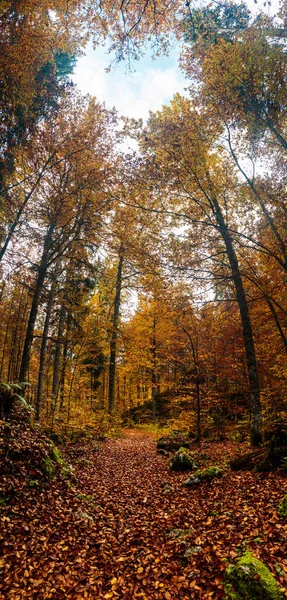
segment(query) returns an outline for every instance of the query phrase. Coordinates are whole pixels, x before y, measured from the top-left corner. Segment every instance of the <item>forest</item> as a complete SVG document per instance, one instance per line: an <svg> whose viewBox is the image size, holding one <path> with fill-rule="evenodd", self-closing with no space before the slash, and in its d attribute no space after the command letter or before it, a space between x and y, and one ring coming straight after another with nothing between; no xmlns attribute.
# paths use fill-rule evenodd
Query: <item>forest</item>
<svg viewBox="0 0 287 600"><path fill-rule="evenodd" d="M0 507L3 527L0 536L0 598L45 600L118 598L123 600L188 599L279 600L287 596L287 491L286 484L287 462L287 186L287 31L286 0L272 13L255 11L244 3L220 0L196 6L188 0L100 0L0 0L0 91L0 437L1 459ZM147 121L119 114L90 95L83 95L73 81L73 69L88 44L109 46L112 64L125 63L127 69L136 69L137 61L147 50L155 56L167 54L175 43L180 49L179 67L186 77L186 95L176 94L169 104L150 114Z"/></svg>

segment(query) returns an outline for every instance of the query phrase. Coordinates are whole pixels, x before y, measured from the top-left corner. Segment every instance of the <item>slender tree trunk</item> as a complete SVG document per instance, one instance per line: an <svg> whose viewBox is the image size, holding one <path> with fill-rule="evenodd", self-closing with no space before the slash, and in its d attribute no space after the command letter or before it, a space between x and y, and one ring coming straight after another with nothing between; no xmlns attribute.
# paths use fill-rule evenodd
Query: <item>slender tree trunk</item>
<svg viewBox="0 0 287 600"><path fill-rule="evenodd" d="M56 410L56 406L58 397L60 377L61 356L62 352L63 342L63 337L65 325L66 315L66 308L63 303L61 307L58 328L57 338L55 350L53 376L52 387L53 409L54 413Z"/></svg>
<svg viewBox="0 0 287 600"><path fill-rule="evenodd" d="M38 309L41 294L45 280L48 262L48 254L52 239L52 236L54 228L54 224L50 224L44 242L44 246L41 261L39 266L37 279L32 302L26 333L21 363L19 378L20 384L26 381L30 360L31 348L33 340L34 330Z"/></svg>
<svg viewBox="0 0 287 600"><path fill-rule="evenodd" d="M67 365L68 345L68 340L65 340L64 345L63 355L62 370L60 385L60 403L59 410L61 411L63 410L64 402L64 397L65 393L64 392L65 388L66 370Z"/></svg>
<svg viewBox="0 0 287 600"><path fill-rule="evenodd" d="M53 281L51 287L47 304L46 314L43 332L43 334L40 355L40 359L38 379L37 394L36 398L35 411L35 417L38 422L40 415L42 402L43 388L45 365L45 360L47 345L48 336L50 321L51 313L55 291L56 286L55 281Z"/></svg>
<svg viewBox="0 0 287 600"><path fill-rule="evenodd" d="M260 385L257 367L257 363L251 322L248 305L237 258L230 235L219 204L215 196L212 200L216 217L225 246L231 269L232 277L235 287L237 300L240 312L243 335L247 363L249 384L250 388L250 404L251 412L250 435L251 444L256 447L262 443L262 415L260 397Z"/></svg>
<svg viewBox="0 0 287 600"><path fill-rule="evenodd" d="M195 381L196 401L196 405L197 427L197 441L200 442L201 438L201 402L200 389L199 376L200 378L199 366L196 352L192 337L189 332L186 328L182 326L183 331L185 332L188 337L191 346L194 366L196 375L195 376Z"/></svg>
<svg viewBox="0 0 287 600"><path fill-rule="evenodd" d="M157 422L156 421L156 386L157 382L156 369L156 319L154 316L153 323L153 333L151 349L152 357L151 383L152 385L152 413L153 423Z"/></svg>
<svg viewBox="0 0 287 600"><path fill-rule="evenodd" d="M29 298L26 294L26 299L22 315L22 317L18 331L18 337L16 353L15 375L14 380L19 380L19 375L21 363L21 359L23 350L23 345L22 341L24 340L29 314L29 309L30 305Z"/></svg>
<svg viewBox="0 0 287 600"><path fill-rule="evenodd" d="M16 320L12 335L11 346L9 366L8 377L8 381L14 381L16 373L16 365L17 351L16 351L18 332L18 327L20 319L20 312L22 308L22 304L24 293L24 288L22 287L21 293L18 305Z"/></svg>
<svg viewBox="0 0 287 600"><path fill-rule="evenodd" d="M8 335L10 327L10 318L12 311L13 307L12 302L9 309L8 317L5 330L5 334L3 343L2 354L0 369L0 376L3 377L4 369L4 363L5 359L7 342L8 338Z"/></svg>
<svg viewBox="0 0 287 600"><path fill-rule="evenodd" d="M118 267L117 271L116 290L114 305L113 317L112 326L112 335L110 345L109 375L108 400L108 409L109 413L113 413L115 408L115 385L116 363L117 338L118 334L118 326L120 307L120 302L122 283L123 257L123 248L121 248L120 251Z"/></svg>
<svg viewBox="0 0 287 600"><path fill-rule="evenodd" d="M270 310L272 314L279 332L284 345L285 352L287 353L287 340L284 332L280 322L278 316L271 299L267 296L265 298Z"/></svg>

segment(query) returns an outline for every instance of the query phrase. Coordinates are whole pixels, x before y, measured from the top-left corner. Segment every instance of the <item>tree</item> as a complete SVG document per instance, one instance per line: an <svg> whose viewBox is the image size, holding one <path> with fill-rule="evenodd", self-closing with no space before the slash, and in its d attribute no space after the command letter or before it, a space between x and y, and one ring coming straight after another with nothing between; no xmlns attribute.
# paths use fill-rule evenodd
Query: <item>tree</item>
<svg viewBox="0 0 287 600"><path fill-rule="evenodd" d="M198 239L199 234L209 237L209 242L204 244L210 247L212 260L214 249L209 233L213 231L220 246L220 254L226 254L239 308L249 377L251 414L250 434L252 443L256 445L262 441L261 432L262 421L260 399L260 387L250 314L239 263L230 229L231 211L228 210L227 193L232 201L232 168L215 148L215 140L220 136L220 128L206 112L199 113L189 101L177 96L169 107L165 107L162 112L151 116L142 137L141 148L146 154L146 166L143 177L154 187L151 208L185 227L190 223L190 235Z"/></svg>
<svg viewBox="0 0 287 600"><path fill-rule="evenodd" d="M84 250L86 243L95 244L98 236L102 218L106 213L109 205L107 188L108 178L108 161L111 154L109 133L110 121L110 115L91 101L86 105L86 111L79 116L75 113L75 122L70 116L69 127L74 131L74 135L65 139L67 121L64 128L60 128L55 142L59 143L60 134L64 131L64 143L59 149L61 159L55 162L46 179L38 190L30 215L34 227L34 222L39 223L39 244L43 244L41 257L37 270L37 274L23 352L20 373L20 380L25 382L27 374L34 329L36 321L39 303L47 273L59 259L63 260L69 258L72 251L77 254ZM43 145L53 143L50 137L43 136ZM65 147L66 140L68 145L68 152ZM93 153L97 147L97 156ZM44 228L46 234L41 234Z"/></svg>
<svg viewBox="0 0 287 600"><path fill-rule="evenodd" d="M116 364L117 342L120 307L123 275L124 251L123 245L119 250L119 258L117 272L115 290L115 296L113 304L113 312L111 328L110 354L109 363L109 377L108 400L108 409L110 413L114 413L115 403L115 386Z"/></svg>

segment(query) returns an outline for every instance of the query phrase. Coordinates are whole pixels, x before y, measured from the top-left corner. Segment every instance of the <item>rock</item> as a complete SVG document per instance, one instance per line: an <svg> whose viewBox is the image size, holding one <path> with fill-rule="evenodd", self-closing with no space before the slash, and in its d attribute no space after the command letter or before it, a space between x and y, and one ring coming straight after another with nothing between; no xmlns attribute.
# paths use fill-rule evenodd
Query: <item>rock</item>
<svg viewBox="0 0 287 600"><path fill-rule="evenodd" d="M278 513L279 517L284 518L286 519L287 515L287 496L286 494L279 505L278 509Z"/></svg>
<svg viewBox="0 0 287 600"><path fill-rule="evenodd" d="M165 487L162 492L163 495L169 495L173 493L174 492L174 488L172 486L168 487L170 486L166 487Z"/></svg>
<svg viewBox="0 0 287 600"><path fill-rule="evenodd" d="M256 558L248 550L241 558L237 560L236 564L228 567L226 571L226 579L225 592L234 600L283 600L283 595L275 579L270 571L261 561Z"/></svg>
<svg viewBox="0 0 287 600"><path fill-rule="evenodd" d="M188 434L183 433L178 430L173 430L170 435L160 438L157 444L157 450L164 450L168 452L172 452L176 451L181 447L190 448L190 443L188 438Z"/></svg>
<svg viewBox="0 0 287 600"><path fill-rule="evenodd" d="M222 477L224 470L219 467L214 466L210 466L202 470L197 471L186 480L182 483L182 486L189 487L195 486L199 484L204 481L211 481L212 479Z"/></svg>
<svg viewBox="0 0 287 600"><path fill-rule="evenodd" d="M192 529L182 529L176 528L172 530L167 534L168 537L173 538L179 541L185 540L188 537L193 534L194 530Z"/></svg>
<svg viewBox="0 0 287 600"><path fill-rule="evenodd" d="M76 517L77 517L83 520L92 524L94 523L94 518L89 514L83 511L79 510L78 512L77 510Z"/></svg>
<svg viewBox="0 0 287 600"><path fill-rule="evenodd" d="M198 468L198 466L194 460L193 456L191 455L185 447L182 447L174 454L169 463L169 469L173 471L177 471L181 472L182 471L193 470Z"/></svg>
<svg viewBox="0 0 287 600"><path fill-rule="evenodd" d="M174 488L171 483L170 481L165 481L160 484L160 485L162 489L162 494L164 495L168 495L174 492Z"/></svg>
<svg viewBox="0 0 287 600"><path fill-rule="evenodd" d="M184 558L189 558L189 557L199 553L202 551L202 547L198 545L196 546L190 547L186 549L184 554Z"/></svg>

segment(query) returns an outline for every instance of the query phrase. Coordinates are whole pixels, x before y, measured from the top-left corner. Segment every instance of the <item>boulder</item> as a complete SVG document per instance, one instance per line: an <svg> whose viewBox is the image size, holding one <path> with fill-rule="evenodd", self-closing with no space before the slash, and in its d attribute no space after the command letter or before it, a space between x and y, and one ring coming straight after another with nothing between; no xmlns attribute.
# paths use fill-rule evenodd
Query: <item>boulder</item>
<svg viewBox="0 0 287 600"><path fill-rule="evenodd" d="M222 477L224 471L222 468L215 466L211 466L201 470L197 471L181 484L186 487L192 487L197 485L204 481L211 481L212 479Z"/></svg>
<svg viewBox="0 0 287 600"><path fill-rule="evenodd" d="M169 463L169 469L173 471L177 471L179 472L197 469L198 467L193 457L185 447L180 447L178 451L173 455Z"/></svg>
<svg viewBox="0 0 287 600"><path fill-rule="evenodd" d="M283 600L284 595L272 574L266 566L259 560L253 556L251 552L247 551L242 557L238 559L235 565L230 565L226 571L226 581L225 592L234 600Z"/></svg>

